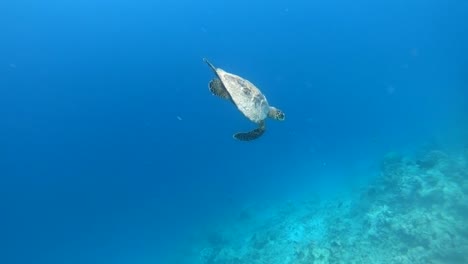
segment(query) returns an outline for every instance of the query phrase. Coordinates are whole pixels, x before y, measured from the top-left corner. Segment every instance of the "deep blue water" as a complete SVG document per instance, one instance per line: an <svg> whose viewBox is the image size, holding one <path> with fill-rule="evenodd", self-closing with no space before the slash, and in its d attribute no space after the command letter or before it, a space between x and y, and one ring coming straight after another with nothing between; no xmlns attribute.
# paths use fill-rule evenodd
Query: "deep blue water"
<svg viewBox="0 0 468 264"><path fill-rule="evenodd" d="M358 1L128 1L39 1L7 0L0 3L0 263L163 263L197 226L215 219L248 200L286 197L302 192L330 194L362 179L350 178L349 174L368 169L389 150L410 151L426 141L456 147L468 143L468 2L460 0ZM233 106L211 95L206 87L213 74L202 60L205 56L219 67L249 79L262 89L270 103L286 112L285 122L268 121L266 134L256 141L246 143L233 140L232 133L254 127Z"/></svg>

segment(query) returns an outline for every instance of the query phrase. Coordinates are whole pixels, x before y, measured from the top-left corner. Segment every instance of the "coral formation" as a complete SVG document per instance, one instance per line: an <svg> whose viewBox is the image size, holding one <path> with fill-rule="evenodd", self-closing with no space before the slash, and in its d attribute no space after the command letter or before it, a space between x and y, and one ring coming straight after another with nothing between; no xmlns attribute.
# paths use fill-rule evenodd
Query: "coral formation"
<svg viewBox="0 0 468 264"><path fill-rule="evenodd" d="M304 202L296 204L292 203L266 210L240 214L243 220L229 224L224 232L229 235L218 235L225 239L208 239L194 247L194 258L189 263L210 264L302 264L343 263L435 263L468 263L468 165L468 151L458 156L450 156L439 150L432 150L419 157L410 158L394 153L389 153L381 163L380 174L371 185L365 188L351 200L321 201Z"/></svg>

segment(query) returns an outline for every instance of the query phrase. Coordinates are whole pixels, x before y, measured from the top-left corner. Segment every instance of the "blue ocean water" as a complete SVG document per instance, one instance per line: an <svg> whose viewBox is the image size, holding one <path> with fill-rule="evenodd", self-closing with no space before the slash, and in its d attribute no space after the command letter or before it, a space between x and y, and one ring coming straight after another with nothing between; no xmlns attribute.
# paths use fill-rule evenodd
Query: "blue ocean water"
<svg viewBox="0 0 468 264"><path fill-rule="evenodd" d="M254 244L255 254L232 245L254 236L253 223L234 228L235 216L239 214L270 230L279 223L298 223L306 207L316 212L334 212L328 207L308 203L304 208L299 200L332 199L345 194L338 208L358 203L354 216L386 216L395 220L407 217L398 206L420 200L387 199L387 204L361 209L379 199L371 195L361 204L351 198L370 188L382 173L400 184L392 175L433 175L437 164L456 163L451 170L440 169L452 188L458 190L456 198L444 198L445 204L455 200L462 206L467 203L468 109L468 2L460 0L359 1L186 1L89 1L47 1L8 0L0 2L0 263L307 263L351 263L353 257L332 251L333 246L352 242L327 241L326 254L299 247L284 258L266 255L277 251L272 245L287 248L283 243L267 242L272 248ZM260 139L250 142L235 141L231 134L255 128L233 105L210 94L207 84L214 76L202 58L207 58L218 67L248 79L260 88L271 104L286 112L285 122L267 121L267 131ZM446 263L461 263L466 260L459 252L468 247L468 227L461 225L454 231L448 231L458 248L435 262L433 255L412 259L366 260L362 263ZM318 227L301 236L295 231L279 240L301 245L322 235L336 217L328 215L328 220L314 222ZM419 245L427 252L434 248L415 239L403 255L416 257ZM423 150L431 154L413 163L401 162ZM443 198L424 199L425 190L418 190L424 202L413 204L413 208L438 201ZM389 172L386 164L396 164L404 173ZM468 216L458 211L451 211L461 222ZM400 153L404 158L388 157L390 151ZM270 211L276 221L262 221ZM285 203L293 204L295 209L282 210ZM427 190L447 190L437 184ZM349 221L351 226L360 226L360 221ZM380 240L384 242L389 236L385 232ZM447 154L434 155L434 149ZM245 213L245 207L258 208Z"/></svg>

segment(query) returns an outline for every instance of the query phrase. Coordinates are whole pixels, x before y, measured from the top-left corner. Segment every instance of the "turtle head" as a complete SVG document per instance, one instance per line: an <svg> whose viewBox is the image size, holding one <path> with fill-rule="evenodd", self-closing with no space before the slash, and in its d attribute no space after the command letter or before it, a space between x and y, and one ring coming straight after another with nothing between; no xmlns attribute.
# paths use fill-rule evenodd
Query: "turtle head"
<svg viewBox="0 0 468 264"><path fill-rule="evenodd" d="M281 121L285 120L285 116L284 112L274 107L270 107L269 114L268 112L268 117L269 117L273 119Z"/></svg>

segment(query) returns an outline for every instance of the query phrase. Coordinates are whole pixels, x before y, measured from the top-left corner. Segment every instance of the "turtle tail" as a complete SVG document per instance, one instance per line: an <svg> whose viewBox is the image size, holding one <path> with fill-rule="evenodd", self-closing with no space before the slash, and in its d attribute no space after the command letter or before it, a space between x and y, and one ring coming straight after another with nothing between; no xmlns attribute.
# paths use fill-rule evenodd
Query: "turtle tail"
<svg viewBox="0 0 468 264"><path fill-rule="evenodd" d="M240 132L233 135L234 138L241 141L251 141L256 139L263 135L266 129L264 123L263 123L259 125L259 127L251 131L247 132Z"/></svg>
<svg viewBox="0 0 468 264"><path fill-rule="evenodd" d="M210 62L205 58L203 58L203 61L208 64L208 65L216 74L216 67Z"/></svg>

